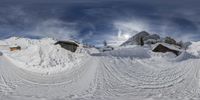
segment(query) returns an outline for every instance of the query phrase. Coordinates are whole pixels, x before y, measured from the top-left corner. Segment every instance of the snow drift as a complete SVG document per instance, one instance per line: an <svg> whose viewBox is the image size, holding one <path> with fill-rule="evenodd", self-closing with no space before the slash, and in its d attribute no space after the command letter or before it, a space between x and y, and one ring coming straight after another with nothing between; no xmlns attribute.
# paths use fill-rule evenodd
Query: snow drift
<svg viewBox="0 0 200 100"><path fill-rule="evenodd" d="M5 43L8 45L13 46L13 45L17 46L21 46L22 50L12 52L8 51L5 51L5 56L19 67L33 72L48 74L52 73L56 73L64 70L69 69L74 66L77 66L82 60L84 54L82 53L84 50L83 48L82 52L77 53L73 53L60 47L60 45L54 45L54 44L56 41L52 39L48 38L38 40L23 38L19 38L13 37L15 38L10 38L6 40L5 39L4 45Z"/></svg>
<svg viewBox="0 0 200 100"><path fill-rule="evenodd" d="M94 54L92 55L99 56L108 56L119 57L123 57L138 58L148 58L151 56L148 54L148 50L147 50L140 46L135 46L137 47L123 48L111 51L99 53L98 54Z"/></svg>
<svg viewBox="0 0 200 100"><path fill-rule="evenodd" d="M200 42L192 42L192 44L188 47L187 52L188 52L193 55L199 57L200 57Z"/></svg>
<svg viewBox="0 0 200 100"><path fill-rule="evenodd" d="M193 60L193 56L200 51L197 49L193 51L197 46L192 47L178 56L177 56L170 52L164 53L160 53L152 52L150 47L146 46L143 47L139 46L134 46L120 47L112 51L100 53L95 49L85 48L78 48L76 52L73 53L62 48L58 45L53 45L56 41L52 39L44 39L36 40L21 38L11 38L0 42L5 45L18 45L22 47L22 51L13 51L13 52L2 50L4 55L0 57L0 99L5 100L199 100L200 73L199 75L200 67L200 61L198 57ZM96 55L91 57L89 54Z"/></svg>

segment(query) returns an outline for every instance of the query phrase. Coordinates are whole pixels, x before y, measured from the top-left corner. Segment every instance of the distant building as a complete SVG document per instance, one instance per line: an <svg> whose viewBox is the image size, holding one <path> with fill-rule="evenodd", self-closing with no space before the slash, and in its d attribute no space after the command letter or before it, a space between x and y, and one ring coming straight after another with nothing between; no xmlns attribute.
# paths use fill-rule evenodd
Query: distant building
<svg viewBox="0 0 200 100"><path fill-rule="evenodd" d="M165 43L158 43L156 44L155 44L152 50L154 52L163 52L161 53L171 52L178 56L182 51L182 50L178 48L178 47L174 45L170 45Z"/></svg>
<svg viewBox="0 0 200 100"><path fill-rule="evenodd" d="M77 43L73 41L59 41L55 43L55 45L59 45L58 44L63 48L72 52L75 52L76 51L78 46L79 46L78 43Z"/></svg>
<svg viewBox="0 0 200 100"><path fill-rule="evenodd" d="M10 51L22 50L21 49L21 47L19 46L15 46L17 47L10 47Z"/></svg>

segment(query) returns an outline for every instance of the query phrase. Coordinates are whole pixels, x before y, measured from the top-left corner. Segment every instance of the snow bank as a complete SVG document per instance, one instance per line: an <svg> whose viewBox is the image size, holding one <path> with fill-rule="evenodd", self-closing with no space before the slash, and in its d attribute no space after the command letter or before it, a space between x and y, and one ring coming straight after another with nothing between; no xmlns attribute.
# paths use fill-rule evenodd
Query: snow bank
<svg viewBox="0 0 200 100"><path fill-rule="evenodd" d="M132 57L137 58L149 58L150 56L148 52L149 51L143 48L144 47L137 46L136 47L130 48L123 48L111 51L101 53L97 54L94 55L99 56L107 56L122 57L129 57L134 58Z"/></svg>
<svg viewBox="0 0 200 100"><path fill-rule="evenodd" d="M59 46L61 45L54 45L54 44L56 41L52 39L48 38L38 40L23 38L10 38L4 41L8 45L14 45L21 46L23 50L10 52L11 51L4 52L6 57L12 61L13 63L19 67L33 72L42 73L48 74L60 72L64 70L69 69L79 64L84 56L79 53L74 53L70 51L64 49Z"/></svg>
<svg viewBox="0 0 200 100"><path fill-rule="evenodd" d="M159 58L170 59L177 57L176 56L174 53L170 52L163 53L161 52L155 52L151 51L149 52L151 56L151 57L155 58Z"/></svg>
<svg viewBox="0 0 200 100"><path fill-rule="evenodd" d="M54 44L56 41L51 38L36 39L22 38L16 37L12 37L5 40L2 40L0 43L3 43L5 45L14 46L18 46L18 45L22 47L22 48L26 48L30 46L30 45L34 45L43 44L43 45L48 44Z"/></svg>
<svg viewBox="0 0 200 100"><path fill-rule="evenodd" d="M193 58L194 59L198 57L194 57L196 56L189 54L191 53L186 52L182 52L180 55L173 59L171 60L178 62L178 61L182 61Z"/></svg>
<svg viewBox="0 0 200 100"><path fill-rule="evenodd" d="M95 48L88 48L78 47L76 51L76 53L86 54L87 55L95 53L99 53L99 50Z"/></svg>
<svg viewBox="0 0 200 100"><path fill-rule="evenodd" d="M198 42L192 42L192 44L188 47L187 52L188 52L193 55L200 57L200 41Z"/></svg>

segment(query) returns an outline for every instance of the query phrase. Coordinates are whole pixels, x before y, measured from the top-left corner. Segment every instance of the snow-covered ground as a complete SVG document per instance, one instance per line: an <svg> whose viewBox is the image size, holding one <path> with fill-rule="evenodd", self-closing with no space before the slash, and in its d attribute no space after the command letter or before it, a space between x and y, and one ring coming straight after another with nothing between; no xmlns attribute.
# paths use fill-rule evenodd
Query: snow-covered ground
<svg viewBox="0 0 200 100"><path fill-rule="evenodd" d="M188 50L177 57L172 53L154 53L148 48L144 47L134 46L123 48L119 48L116 50L103 53L98 53L97 49L81 48L81 47L74 53L65 50L58 46L52 45L55 41L51 39L45 39L38 40L10 38L10 39L0 41L0 45L21 45L23 50L11 52L1 47L3 54L0 58L0 100L200 100L200 79L199 70L200 61L198 53L200 50L195 48L200 48L200 43L192 43Z"/></svg>
<svg viewBox="0 0 200 100"><path fill-rule="evenodd" d="M54 44L56 41L52 39L48 38L43 39L39 40L35 40L24 38L18 38L14 37L6 40L5 41L2 45L15 46L20 46L22 49L18 51L16 51L10 52L9 50L5 50L3 51L6 58L10 60L12 62L17 66L23 69L25 69L29 71L35 72L43 74L48 74L55 73L68 69L73 68L71 67L76 66L83 61L84 57L83 54L82 56L84 50L78 49L77 52L79 53L73 53L64 49L59 46L61 45L54 45ZM86 54L85 51L84 54Z"/></svg>

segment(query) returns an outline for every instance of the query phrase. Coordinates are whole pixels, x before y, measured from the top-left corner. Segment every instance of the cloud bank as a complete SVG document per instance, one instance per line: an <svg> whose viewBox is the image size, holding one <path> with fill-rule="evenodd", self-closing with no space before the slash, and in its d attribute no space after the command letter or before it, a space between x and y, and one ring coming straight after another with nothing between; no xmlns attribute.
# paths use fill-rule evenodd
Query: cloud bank
<svg viewBox="0 0 200 100"><path fill-rule="evenodd" d="M199 5L200 1L196 0L182 0L180 3L180 0L174 0L170 2L163 0L100 0L96 1L92 0L56 0L58 1L52 0L45 1L37 0L14 0L16 1L8 0L0 0L0 35L1 39L6 38L12 36L19 36L35 38L50 37L58 39L75 39L86 43L95 44L101 44L103 40L107 40L110 44L119 43L125 41L125 35L133 35L138 32L144 30L148 31L152 33L156 33L165 36L169 35L175 38L181 39L185 41L190 40L200 40L199 27L200 29L200 10Z"/></svg>

